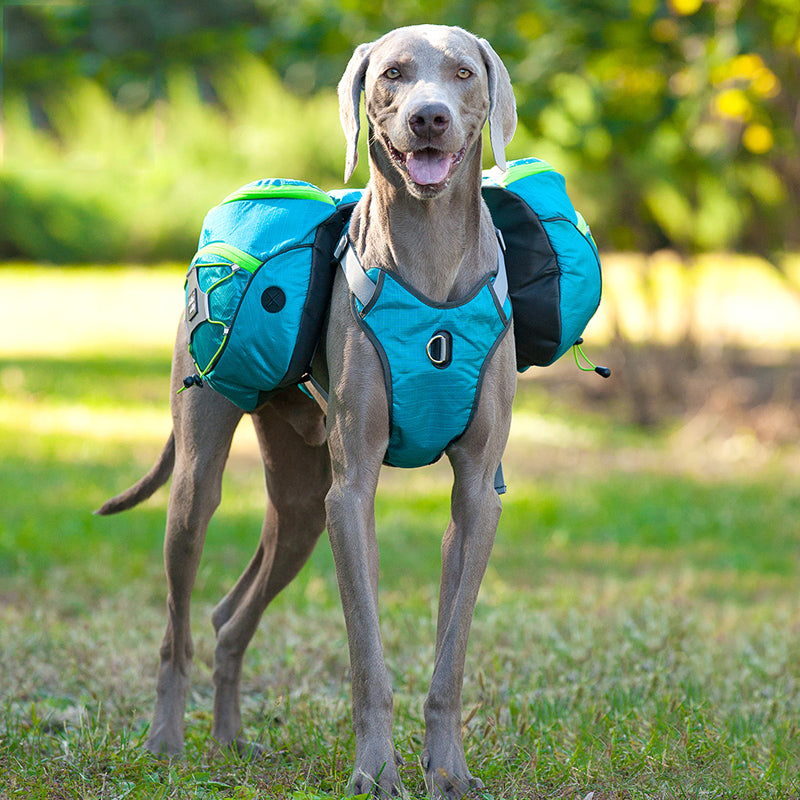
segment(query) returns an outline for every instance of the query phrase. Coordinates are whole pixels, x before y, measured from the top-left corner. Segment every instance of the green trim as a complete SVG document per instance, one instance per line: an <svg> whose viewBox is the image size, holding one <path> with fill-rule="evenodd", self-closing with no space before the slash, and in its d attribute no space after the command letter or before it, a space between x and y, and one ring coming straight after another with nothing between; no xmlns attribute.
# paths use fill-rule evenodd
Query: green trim
<svg viewBox="0 0 800 800"><path fill-rule="evenodd" d="M553 167L548 163L543 161L536 161L512 166L504 173L500 182L502 186L507 186L511 183L525 178L530 176L548 172L555 171Z"/></svg>
<svg viewBox="0 0 800 800"><path fill-rule="evenodd" d="M204 369L200 367L199 363L195 361L195 365L200 371L199 376L201 379L206 377L208 372L214 367L228 341L230 328L223 323L209 318L208 322L212 324L223 326L224 330L223 336L218 349L212 356L207 365Z"/></svg>
<svg viewBox="0 0 800 800"><path fill-rule="evenodd" d="M260 267L263 262L257 258L242 250L230 244L223 242L213 242L206 245L199 250L195 256L195 261L199 256L210 255L222 257L228 260L252 273Z"/></svg>
<svg viewBox="0 0 800 800"><path fill-rule="evenodd" d="M241 200L284 199L316 200L334 206L336 205L334 201L328 194L317 188L309 185L282 184L278 185L268 185L261 187L247 187L238 190L224 199L220 205Z"/></svg>

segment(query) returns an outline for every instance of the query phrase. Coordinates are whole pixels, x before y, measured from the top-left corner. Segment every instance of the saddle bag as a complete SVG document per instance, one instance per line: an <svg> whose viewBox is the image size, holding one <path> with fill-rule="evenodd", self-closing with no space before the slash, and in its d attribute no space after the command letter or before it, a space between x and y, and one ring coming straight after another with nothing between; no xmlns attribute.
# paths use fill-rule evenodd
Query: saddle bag
<svg viewBox="0 0 800 800"><path fill-rule="evenodd" d="M190 352L198 372L184 381L185 386L206 382L244 410L252 411L276 391L305 380L327 315L336 264L335 250L354 207L364 190L340 190L328 193L306 182L294 180L263 180L245 185L208 212L186 280L186 323ZM545 162L531 158L512 162L504 173L494 169L483 176L482 193L505 245L505 259L514 324L518 370L551 364L577 342L600 303L601 273L598 252L588 227L566 194L564 178Z"/></svg>
<svg viewBox="0 0 800 800"><path fill-rule="evenodd" d="M489 208L495 227L500 231L504 245L505 263L513 312L518 371L523 371L532 366L549 366L581 340L581 335L599 306L601 295L601 269L598 251L587 223L573 205L566 192L564 177L546 162L534 157L509 162L506 171L495 169L484 173L481 195ZM338 202L357 202L363 190L342 190L329 193ZM609 372L602 368L600 374Z"/></svg>
<svg viewBox="0 0 800 800"><path fill-rule="evenodd" d="M505 257L513 315L518 370L523 371L531 366L549 366L580 341L584 329L598 308L601 296L601 268L597 248L588 226L567 195L564 178L545 162L532 157L508 163L507 171L492 170L484 175L482 194L505 243Z"/></svg>
<svg viewBox="0 0 800 800"><path fill-rule="evenodd" d="M300 382L308 371L328 308L335 264L331 257L353 204L338 208L330 196L307 182L288 180L262 180L243 186L209 211L205 219L197 250L186 277L186 324L190 352L199 373L184 380L186 387L205 381L246 411L252 411L274 391Z"/></svg>

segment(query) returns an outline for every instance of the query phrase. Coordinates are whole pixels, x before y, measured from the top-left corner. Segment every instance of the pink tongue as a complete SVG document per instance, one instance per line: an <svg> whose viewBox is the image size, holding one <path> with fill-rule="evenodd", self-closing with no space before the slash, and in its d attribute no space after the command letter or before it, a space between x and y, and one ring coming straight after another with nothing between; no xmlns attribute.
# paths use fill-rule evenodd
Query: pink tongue
<svg viewBox="0 0 800 800"><path fill-rule="evenodd" d="M408 154L406 164L410 176L414 182L420 185L433 185L441 183L447 178L452 162L451 154L428 150Z"/></svg>

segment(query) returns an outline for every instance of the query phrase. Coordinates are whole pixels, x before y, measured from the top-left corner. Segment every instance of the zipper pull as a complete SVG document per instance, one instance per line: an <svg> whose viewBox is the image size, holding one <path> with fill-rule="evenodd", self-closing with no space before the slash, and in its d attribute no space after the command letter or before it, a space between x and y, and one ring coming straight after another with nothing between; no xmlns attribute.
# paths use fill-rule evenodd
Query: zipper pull
<svg viewBox="0 0 800 800"><path fill-rule="evenodd" d="M179 394L186 390L191 388L195 386L202 388L204 384L202 377L197 374L196 374L185 377L183 380L183 387L178 390L177 394Z"/></svg>
<svg viewBox="0 0 800 800"><path fill-rule="evenodd" d="M611 376L611 370L604 366L597 366L588 358L582 349L583 338L582 337L577 340L573 346L573 352L576 364L581 371L593 371L605 379ZM580 362L579 357L585 362L589 366L585 366Z"/></svg>

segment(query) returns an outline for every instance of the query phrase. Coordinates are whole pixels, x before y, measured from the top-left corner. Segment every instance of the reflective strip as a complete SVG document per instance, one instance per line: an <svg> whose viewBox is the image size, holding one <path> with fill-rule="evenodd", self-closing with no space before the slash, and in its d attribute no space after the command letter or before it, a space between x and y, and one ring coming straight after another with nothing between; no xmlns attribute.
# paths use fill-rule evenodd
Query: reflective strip
<svg viewBox="0 0 800 800"><path fill-rule="evenodd" d="M201 248L195 255L194 262L201 256L208 255L212 255L222 257L228 260L252 273L260 267L263 262L259 259L240 249L234 246L224 242L212 242Z"/></svg>

